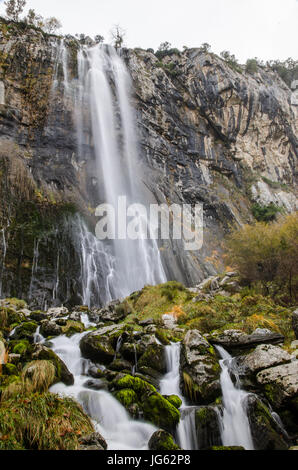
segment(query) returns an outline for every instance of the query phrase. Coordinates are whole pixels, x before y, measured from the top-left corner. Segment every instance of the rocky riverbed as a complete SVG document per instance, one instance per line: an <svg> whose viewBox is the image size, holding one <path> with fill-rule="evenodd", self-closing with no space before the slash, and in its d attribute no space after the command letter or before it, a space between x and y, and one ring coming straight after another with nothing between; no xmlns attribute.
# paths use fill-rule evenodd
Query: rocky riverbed
<svg viewBox="0 0 298 470"><path fill-rule="evenodd" d="M203 292L198 288L194 292L177 283L169 283L155 287L146 287L123 301L115 301L103 308L89 308L84 306L51 308L46 311L31 311L23 300L5 299L0 300L1 337L0 342L1 364L0 387L1 393L0 412L3 417L0 427L0 448L9 449L13 448L38 449L46 448L99 449L114 448L116 438L111 433L112 422L107 423L107 413L115 420L112 409L122 415L119 425L125 425L129 434L132 425L137 437L133 438L129 448L142 448L174 450L179 449L179 426L192 426L196 449L215 449L223 446L221 423L225 405L222 401L221 370L217 345L223 346L235 357L229 364L229 374L234 382L240 379L239 387L247 392L245 406L254 448L268 450L289 449L297 443L298 389L297 332L292 329L297 313L274 305L268 299L243 297L238 293L225 297L211 290ZM179 385L177 395L160 393L161 382L168 371L167 354L174 343L179 345ZM208 331L204 323L219 301L232 311L238 309L232 329L227 326ZM266 304L270 302L270 311L255 329L250 326L256 311ZM25 405L27 424L23 423L19 415L11 412L12 404L14 409ZM50 423L51 437L46 444L42 429L44 420ZM282 332L277 325L279 316L290 327ZM186 425L185 416L187 410L192 410L194 419ZM103 411L100 405L111 399L111 409ZM183 315L191 310L193 318L186 321ZM277 318L269 329L270 314ZM198 290L201 296L208 296L208 300L198 300ZM241 317L241 307L246 313ZM34 435L35 425L39 431Z"/></svg>

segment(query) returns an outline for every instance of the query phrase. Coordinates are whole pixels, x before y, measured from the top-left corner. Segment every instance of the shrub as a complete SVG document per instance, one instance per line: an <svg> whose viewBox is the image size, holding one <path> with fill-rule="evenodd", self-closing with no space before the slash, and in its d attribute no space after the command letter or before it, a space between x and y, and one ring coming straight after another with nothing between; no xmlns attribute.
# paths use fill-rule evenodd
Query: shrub
<svg viewBox="0 0 298 470"><path fill-rule="evenodd" d="M255 203L252 207L252 211L253 215L257 221L262 222L268 222L272 221L276 219L276 215L281 211L280 207L272 203L266 206Z"/></svg>
<svg viewBox="0 0 298 470"><path fill-rule="evenodd" d="M234 266L238 270L242 280L250 286L260 282L266 294L271 294L274 296L286 290L289 296L290 302L294 302L297 295L298 270L298 212L283 218L280 222L276 222L269 224L258 222L253 225L246 225L239 229L233 231L228 238L226 242L227 253L226 257L226 261Z"/></svg>

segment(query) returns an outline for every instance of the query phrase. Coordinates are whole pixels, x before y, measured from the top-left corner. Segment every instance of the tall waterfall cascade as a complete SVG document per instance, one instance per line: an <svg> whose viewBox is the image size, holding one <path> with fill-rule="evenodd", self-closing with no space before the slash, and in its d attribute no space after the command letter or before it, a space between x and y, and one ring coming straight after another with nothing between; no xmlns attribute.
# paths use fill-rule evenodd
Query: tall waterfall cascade
<svg viewBox="0 0 298 470"><path fill-rule="evenodd" d="M68 55L66 46L62 42L57 50L57 59L63 72L64 99L74 101L78 154L80 159L84 159L86 146L92 144L95 158L95 174L91 176L98 189L98 201L114 207L117 233L121 218L126 217L125 212L129 206L141 204L147 208L150 203L146 187L143 183L141 165L139 158L136 123L132 103L132 82L124 61L113 47L106 45L80 49L78 53L78 79L70 80L68 70ZM91 260L92 250L86 249L86 243L90 246L93 233L88 236L81 230L82 261L82 281L83 301L88 305L94 304L95 290L103 286L106 293L104 301L119 298L124 298L134 291L142 289L146 284L152 285L165 282L166 278L157 242L147 237L150 229L142 214L136 210L135 215L136 230L139 234L138 239L132 240L123 235L107 241L93 241L92 245L110 256L110 261L102 266L95 267L95 263L101 263L99 258ZM118 201L120 197L126 203L118 212ZM58 81L57 77L53 86L55 91ZM101 276L100 280L95 278Z"/></svg>

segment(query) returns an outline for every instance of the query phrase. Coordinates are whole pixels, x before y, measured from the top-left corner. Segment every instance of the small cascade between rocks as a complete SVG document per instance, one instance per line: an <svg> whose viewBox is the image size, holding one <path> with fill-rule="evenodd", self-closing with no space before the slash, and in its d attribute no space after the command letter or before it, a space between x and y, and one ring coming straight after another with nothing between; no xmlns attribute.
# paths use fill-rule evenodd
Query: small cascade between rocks
<svg viewBox="0 0 298 470"><path fill-rule="evenodd" d="M74 377L74 386L67 386L62 383L55 384L50 390L51 392L66 396L70 396L80 403L86 412L92 419L95 429L103 435L108 445L108 450L144 450L148 449L148 442L153 433L157 430L156 427L148 423L131 419L123 406L108 392L104 390L92 390L84 386L88 379L87 373L92 363L90 360L84 359L81 355L79 344L83 336L88 333L85 332L71 337L61 336L51 340L52 345L52 349L64 362ZM40 341L41 337L39 333L37 333Z"/></svg>
<svg viewBox="0 0 298 470"><path fill-rule="evenodd" d="M187 406L186 401L181 392L180 385L180 355L181 343L173 343L165 347L166 360L167 368L167 372L160 382L160 393L166 395L178 395L182 402L180 410L181 415L180 422L176 431L177 443L183 450L196 450L198 447L196 435L195 420L195 411L198 407Z"/></svg>
<svg viewBox="0 0 298 470"><path fill-rule="evenodd" d="M233 359L230 354L225 351L221 346L215 346L222 359L220 365L222 370L220 380L223 398L223 413L220 422L221 437L224 446L241 446L248 450L254 450L253 441L247 412L246 399L249 394L241 389L239 375L236 368L233 364ZM236 379L236 386L232 381L230 373L231 369Z"/></svg>

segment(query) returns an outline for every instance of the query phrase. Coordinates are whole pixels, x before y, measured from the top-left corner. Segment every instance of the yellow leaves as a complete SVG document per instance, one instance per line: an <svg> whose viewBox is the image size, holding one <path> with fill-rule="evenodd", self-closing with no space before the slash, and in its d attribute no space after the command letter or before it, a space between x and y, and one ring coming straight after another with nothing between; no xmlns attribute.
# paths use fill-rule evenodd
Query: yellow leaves
<svg viewBox="0 0 298 470"><path fill-rule="evenodd" d="M170 312L166 312L167 315L171 315L172 316L177 320L180 316L185 315L185 313L180 305L175 305Z"/></svg>
<svg viewBox="0 0 298 470"><path fill-rule="evenodd" d="M272 330L277 332L281 332L280 331L278 327L274 322L273 320L264 317L263 315L259 314L254 314L246 319L246 326L251 328L253 332L256 328L264 328Z"/></svg>

